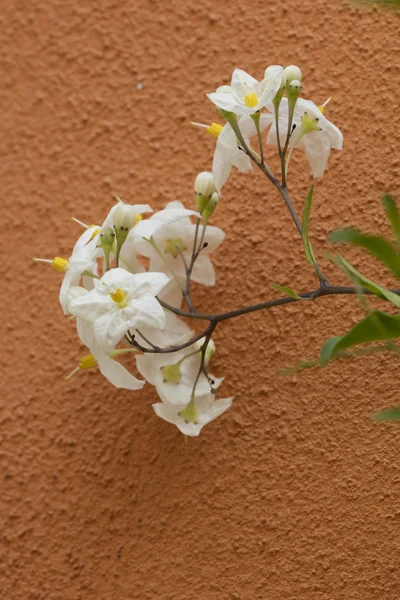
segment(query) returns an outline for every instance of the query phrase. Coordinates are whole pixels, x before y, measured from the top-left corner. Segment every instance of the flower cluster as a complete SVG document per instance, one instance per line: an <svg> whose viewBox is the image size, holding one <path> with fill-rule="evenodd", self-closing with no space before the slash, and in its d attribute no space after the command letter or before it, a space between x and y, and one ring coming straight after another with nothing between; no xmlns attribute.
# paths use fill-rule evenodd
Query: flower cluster
<svg viewBox="0 0 400 600"><path fill-rule="evenodd" d="M119 389L140 390L146 381L155 386L161 402L153 405L156 414L175 425L187 435L198 435L202 427L227 409L231 405L232 398L215 400L215 393L222 380L208 374L208 368L215 346L211 338L201 338L192 343L193 331L172 310L181 308L187 279L211 287L215 282L215 273L209 254L220 245L224 238L223 230L207 224L213 210L205 210L210 201L216 207L217 199L211 173L200 173L196 181L195 194L196 205L202 204L202 216L198 211L185 209L180 202L170 202L164 209L147 218L142 218L153 210L147 205L129 205L119 200L112 208L101 226L88 226L78 221L85 230L76 242L69 260L61 258L34 260L50 263L54 269L64 273L60 291L60 303L65 315L76 317L77 334L88 351L68 378L81 369L97 367L106 379ZM136 353L137 369L144 379L140 380L116 360L121 355L130 352Z"/></svg>
<svg viewBox="0 0 400 600"><path fill-rule="evenodd" d="M207 95L226 124L201 125L217 140L211 172L200 172L195 181L195 210L186 209L179 201L170 202L162 211L154 213L149 205L129 205L118 199L102 224L88 226L77 220L84 229L69 258L35 259L49 263L64 275L60 290L60 303L64 314L75 318L78 336L88 351L68 378L81 369L96 367L115 387L139 391L147 381L155 387L161 401L153 405L156 415L177 426L185 435L197 436L202 427L231 407L232 398L215 399L222 380L208 372L215 345L211 338L219 322L227 319L197 313L190 296L191 282L213 287L216 278L210 255L224 240L224 232L209 223L221 196L221 190L234 166L244 173L257 165L282 194L300 231L299 221L288 197L286 183L290 158L294 148L303 147L315 178L323 174L331 148L342 148L342 133L324 117L325 104L320 106L301 98L302 74L299 68L274 65L267 68L261 83L240 69L234 69L230 86L225 85ZM268 128L267 143L277 146L281 161L282 181L278 181L265 161L262 134ZM137 378L117 360L120 355L135 352L137 370L144 379ZM209 320L209 326L198 335L181 318ZM256 136L258 143L257 151L250 144Z"/></svg>
<svg viewBox="0 0 400 600"><path fill-rule="evenodd" d="M252 171L253 158L260 161L260 156L251 148L250 141L252 137L259 136L262 154L261 133L268 128L267 143L278 147L280 155L285 146L290 149L287 162L285 178L292 149L304 147L314 178L322 176L325 170L331 149L342 149L343 137L339 129L324 116L325 108L330 99L320 106L300 97L302 86L302 74L300 69L294 65L284 68L278 65L272 65L265 70L264 79L260 82L241 69L234 69L230 85L220 86L215 92L206 94L226 121L225 126L215 123L208 125L192 123L206 129L208 133L217 139L212 170L218 194L227 180L233 166L242 172ZM261 153L261 162L265 162Z"/></svg>

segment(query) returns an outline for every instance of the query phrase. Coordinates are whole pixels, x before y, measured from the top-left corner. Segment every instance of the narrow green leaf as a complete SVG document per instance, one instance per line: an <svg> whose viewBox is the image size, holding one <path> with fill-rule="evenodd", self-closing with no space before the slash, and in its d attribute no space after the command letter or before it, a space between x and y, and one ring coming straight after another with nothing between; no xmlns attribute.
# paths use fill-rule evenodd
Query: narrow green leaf
<svg viewBox="0 0 400 600"><path fill-rule="evenodd" d="M368 316L355 325L349 332L344 335L328 339L325 343L321 351L320 360L321 366L325 366L328 362L340 352L350 347L369 342L388 340L394 339L400 337L400 317L376 310L370 312Z"/></svg>
<svg viewBox="0 0 400 600"><path fill-rule="evenodd" d="M387 300L400 309L400 296L383 287L364 276L342 257L338 256L335 260L336 264L357 284L361 286L380 298Z"/></svg>
<svg viewBox="0 0 400 600"><path fill-rule="evenodd" d="M400 407L394 407L385 410L381 412L374 415L374 420L379 423L380 422L391 422L400 421Z"/></svg>
<svg viewBox="0 0 400 600"><path fill-rule="evenodd" d="M333 232L329 237L330 241L335 242L346 242L358 247L362 248L375 257L388 267L396 276L400 278L400 257L394 245L381 236L376 235L364 234L355 229L350 228L346 228Z"/></svg>
<svg viewBox="0 0 400 600"><path fill-rule="evenodd" d="M306 258L313 267L318 275L323 281L327 282L325 277L320 270L317 263L311 244L309 240L309 224L313 194L314 190L314 185L312 185L308 193L305 204L303 212L302 223L302 237L304 250Z"/></svg>
<svg viewBox="0 0 400 600"><path fill-rule="evenodd" d="M386 215L390 224L395 237L400 244L400 215L397 204L393 197L387 194L383 196L382 201L386 211Z"/></svg>
<svg viewBox="0 0 400 600"><path fill-rule="evenodd" d="M289 296L294 298L298 300L307 300L307 298L303 298L296 293L295 291L288 287L275 284L271 283L270 286L278 291L280 291Z"/></svg>

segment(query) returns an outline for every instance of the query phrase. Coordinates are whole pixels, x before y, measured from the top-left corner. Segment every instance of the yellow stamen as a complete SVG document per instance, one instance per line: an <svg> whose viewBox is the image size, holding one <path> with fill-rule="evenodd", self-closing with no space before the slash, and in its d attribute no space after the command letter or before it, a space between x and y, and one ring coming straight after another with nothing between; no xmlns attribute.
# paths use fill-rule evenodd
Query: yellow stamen
<svg viewBox="0 0 400 600"><path fill-rule="evenodd" d="M250 108L254 108L258 103L258 97L256 93L254 92L247 94L244 96L244 100L246 107Z"/></svg>
<svg viewBox="0 0 400 600"><path fill-rule="evenodd" d="M86 369L94 367L97 365L97 361L95 357L91 354L83 356L80 360L79 367L81 369Z"/></svg>
<svg viewBox="0 0 400 600"><path fill-rule="evenodd" d="M213 122L208 126L206 130L208 134L209 134L217 140L223 128L223 126L217 123Z"/></svg>
<svg viewBox="0 0 400 600"><path fill-rule="evenodd" d="M55 257L51 262L51 265L56 271L61 272L65 272L68 268L68 260L59 257Z"/></svg>
<svg viewBox="0 0 400 600"><path fill-rule="evenodd" d="M323 115L325 111L325 106L331 101L332 97L331 95L323 104L317 107L320 111Z"/></svg>
<svg viewBox="0 0 400 600"><path fill-rule="evenodd" d="M124 292L121 288L117 288L115 291L110 293L110 296L114 302L120 304L124 301L125 297L125 293Z"/></svg>
<svg viewBox="0 0 400 600"><path fill-rule="evenodd" d="M182 239L178 238L175 238L171 239L167 239L166 242L165 247L165 251L166 253L172 255L175 259L179 254L179 250L183 251L186 250L186 246L184 244Z"/></svg>
<svg viewBox="0 0 400 600"><path fill-rule="evenodd" d="M99 229L96 225L92 225L88 228L95 228L92 234L92 235L89 240L85 245L89 244L98 234L100 231L100 227Z"/></svg>
<svg viewBox="0 0 400 600"><path fill-rule="evenodd" d="M135 225L141 221L143 217L142 216L141 214L137 214L135 217L135 221L134 225Z"/></svg>

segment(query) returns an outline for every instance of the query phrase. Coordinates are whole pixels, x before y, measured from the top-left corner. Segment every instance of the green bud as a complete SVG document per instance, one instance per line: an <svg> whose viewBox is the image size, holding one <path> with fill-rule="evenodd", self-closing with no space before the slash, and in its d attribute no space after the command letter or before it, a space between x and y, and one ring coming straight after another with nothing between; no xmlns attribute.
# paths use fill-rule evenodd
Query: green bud
<svg viewBox="0 0 400 600"><path fill-rule="evenodd" d="M197 210L201 214L210 200L213 194L216 190L212 174L211 172L202 172L197 175L195 182L194 187L196 206Z"/></svg>
<svg viewBox="0 0 400 600"><path fill-rule="evenodd" d="M286 80L287 84L289 84L293 81L296 80L300 82L302 81L302 73L299 67L298 67L294 65L289 65L291 66L287 66L284 70L284 76Z"/></svg>
<svg viewBox="0 0 400 600"><path fill-rule="evenodd" d="M217 192L214 192L211 197L209 201L204 209L202 214L204 222L204 224L207 224L215 209L217 205L219 200L219 196Z"/></svg>

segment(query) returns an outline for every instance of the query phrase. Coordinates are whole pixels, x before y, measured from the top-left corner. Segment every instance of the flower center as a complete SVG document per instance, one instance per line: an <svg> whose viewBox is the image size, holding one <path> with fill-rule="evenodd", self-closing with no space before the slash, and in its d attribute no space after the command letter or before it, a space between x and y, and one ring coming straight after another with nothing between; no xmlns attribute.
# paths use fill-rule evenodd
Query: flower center
<svg viewBox="0 0 400 600"><path fill-rule="evenodd" d="M199 412L196 407L195 404L194 398L193 396L191 400L189 403L184 410L183 410L178 413L185 421L186 422L192 422L196 424L198 420Z"/></svg>
<svg viewBox="0 0 400 600"><path fill-rule="evenodd" d="M313 131L321 131L321 127L319 125L319 121L318 117L314 117L310 116L307 112L305 112L301 120L302 123L301 128L302 134L304 135Z"/></svg>
<svg viewBox="0 0 400 600"><path fill-rule="evenodd" d="M93 355L89 354L84 356L80 359L79 368L82 369L86 369L94 367L97 365L97 361Z"/></svg>
<svg viewBox="0 0 400 600"><path fill-rule="evenodd" d="M223 128L223 126L217 123L212 122L211 125L208 126L206 131L213 137L217 140Z"/></svg>
<svg viewBox="0 0 400 600"><path fill-rule="evenodd" d="M178 238L172 238L166 240L165 249L165 253L172 255L175 259L179 254L179 251L183 251L187 249L182 239Z"/></svg>
<svg viewBox="0 0 400 600"><path fill-rule="evenodd" d="M162 373L164 383L170 383L179 384L181 379L182 375L180 368L180 361L178 363L161 367L160 369Z"/></svg>
<svg viewBox="0 0 400 600"><path fill-rule="evenodd" d="M258 97L256 93L254 92L247 94L244 96L244 100L246 107L250 108L254 108L258 103Z"/></svg>
<svg viewBox="0 0 400 600"><path fill-rule="evenodd" d="M126 306L126 302L124 303L125 298L125 294L123 290L121 288L117 288L116 290L110 293L110 296L112 300L116 303L121 305L123 302Z"/></svg>

